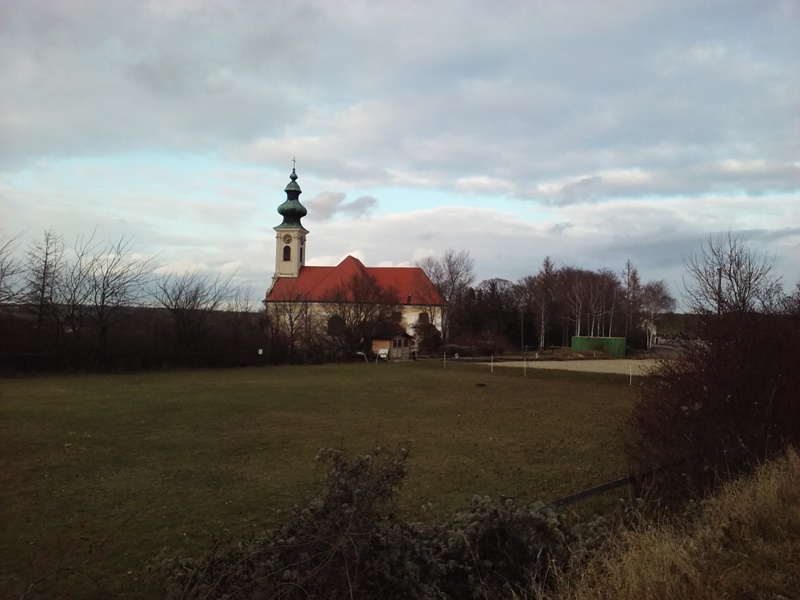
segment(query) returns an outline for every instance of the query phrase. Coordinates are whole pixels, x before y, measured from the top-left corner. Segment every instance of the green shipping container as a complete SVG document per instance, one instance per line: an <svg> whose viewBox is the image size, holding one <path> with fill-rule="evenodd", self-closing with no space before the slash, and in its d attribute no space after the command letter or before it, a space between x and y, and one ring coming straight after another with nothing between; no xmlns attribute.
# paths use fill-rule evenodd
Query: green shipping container
<svg viewBox="0 0 800 600"><path fill-rule="evenodd" d="M615 358L622 358L626 356L626 338L620 337L583 337L573 336L571 343L571 350L583 352L589 351L604 352L608 353Z"/></svg>

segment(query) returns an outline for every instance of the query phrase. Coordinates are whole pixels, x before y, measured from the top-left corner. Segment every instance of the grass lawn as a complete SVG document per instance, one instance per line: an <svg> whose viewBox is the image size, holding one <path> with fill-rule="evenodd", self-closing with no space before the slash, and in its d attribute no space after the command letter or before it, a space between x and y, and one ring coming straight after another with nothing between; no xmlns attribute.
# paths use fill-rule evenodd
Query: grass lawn
<svg viewBox="0 0 800 600"><path fill-rule="evenodd" d="M474 495L513 496L519 501L548 500L618 477L626 471L620 447L619 416L630 406L635 388L628 387L628 377L528 370L527 378L519 371L458 364L421 361L401 364L358 364L114 375L51 376L0 380L0 577L0 588L20 594L29 580L57 571L36 589L78 590L73 595L103 597L110 590L126 590L132 595L144 577L144 569L163 546L195 555L208 546L211 535L227 530L235 537L253 523L280 519L278 512L309 496L324 472L314 459L319 448L331 446L362 454L378 444L390 451L402 445L410 448L410 472L398 502L409 518L428 518L464 507ZM95 585L85 575L98 577Z"/></svg>

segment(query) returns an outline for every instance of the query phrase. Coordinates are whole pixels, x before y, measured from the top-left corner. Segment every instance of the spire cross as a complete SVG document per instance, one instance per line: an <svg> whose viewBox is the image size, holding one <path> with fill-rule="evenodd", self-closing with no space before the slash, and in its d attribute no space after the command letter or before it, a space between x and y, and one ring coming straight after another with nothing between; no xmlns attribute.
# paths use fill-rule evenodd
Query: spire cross
<svg viewBox="0 0 800 600"><path fill-rule="evenodd" d="M292 160L293 164L293 169L295 169L296 165L296 159L294 156Z"/></svg>

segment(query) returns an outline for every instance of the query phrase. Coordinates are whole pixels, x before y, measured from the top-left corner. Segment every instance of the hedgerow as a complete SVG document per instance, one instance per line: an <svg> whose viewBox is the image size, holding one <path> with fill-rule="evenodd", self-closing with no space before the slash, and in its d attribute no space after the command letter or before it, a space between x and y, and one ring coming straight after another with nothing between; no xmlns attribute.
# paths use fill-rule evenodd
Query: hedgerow
<svg viewBox="0 0 800 600"><path fill-rule="evenodd" d="M800 354L800 324L795 316L782 315L734 314L721 316L707 315L700 318L698 341L686 343L680 356L662 361L643 385L640 396L630 416L626 447L629 458L644 472L649 474L641 483L640 493L665 506L680 506L685 500L702 498L722 482L753 470L768 459L781 453L787 445L800 446L800 371L797 367L797 358Z"/></svg>

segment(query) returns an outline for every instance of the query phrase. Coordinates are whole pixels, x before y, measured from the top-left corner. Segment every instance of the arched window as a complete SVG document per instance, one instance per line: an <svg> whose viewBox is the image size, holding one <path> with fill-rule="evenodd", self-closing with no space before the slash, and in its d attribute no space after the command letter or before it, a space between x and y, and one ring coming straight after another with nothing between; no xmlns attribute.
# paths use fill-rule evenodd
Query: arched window
<svg viewBox="0 0 800 600"><path fill-rule="evenodd" d="M283 247L283 261L290 261L291 259L291 247L287 245Z"/></svg>
<svg viewBox="0 0 800 600"><path fill-rule="evenodd" d="M328 320L327 326L328 334L333 337L338 337L343 336L346 332L346 325L342 317L338 315L332 315Z"/></svg>

